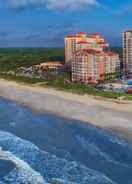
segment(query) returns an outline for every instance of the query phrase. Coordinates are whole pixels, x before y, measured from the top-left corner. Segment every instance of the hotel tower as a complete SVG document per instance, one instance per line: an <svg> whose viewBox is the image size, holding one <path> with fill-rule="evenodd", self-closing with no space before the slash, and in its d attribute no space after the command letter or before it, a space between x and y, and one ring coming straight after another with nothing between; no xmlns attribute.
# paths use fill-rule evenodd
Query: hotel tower
<svg viewBox="0 0 132 184"><path fill-rule="evenodd" d="M123 65L124 73L127 74L132 74L132 30L130 30L123 33Z"/></svg>
<svg viewBox="0 0 132 184"><path fill-rule="evenodd" d="M103 51L104 48L109 46L108 43L106 43L104 39L98 34L87 35L87 34L83 32L80 32L74 35L69 35L65 37L65 62L70 64L73 59L75 52L79 50L86 49L92 49L98 51Z"/></svg>
<svg viewBox="0 0 132 184"><path fill-rule="evenodd" d="M119 55L116 53L111 52L109 48L108 49L109 45L105 40L105 39L100 36L100 34L94 34L88 35L85 33L81 32L71 36L71 35L66 37L65 40L65 59L66 63L71 63L72 79L73 82L92 83L98 83L99 81L103 81L107 78L114 78L119 72L120 68L120 64Z"/></svg>

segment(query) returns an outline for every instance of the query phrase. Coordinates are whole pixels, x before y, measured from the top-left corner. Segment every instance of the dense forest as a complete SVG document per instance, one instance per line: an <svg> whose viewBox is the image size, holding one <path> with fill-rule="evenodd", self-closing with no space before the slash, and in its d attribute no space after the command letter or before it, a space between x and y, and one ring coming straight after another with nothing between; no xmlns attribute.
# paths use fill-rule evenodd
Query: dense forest
<svg viewBox="0 0 132 184"><path fill-rule="evenodd" d="M0 71L16 70L17 68L22 66L26 67L31 66L35 64L37 64L48 61L62 61L63 63L64 59L64 49L58 48L52 48L48 49L44 48L32 48L34 49L20 48L17 49L13 48L4 49L0 49Z"/></svg>
<svg viewBox="0 0 132 184"><path fill-rule="evenodd" d="M62 48L8 48L2 49L1 47L0 52L0 71L4 71L15 70L19 67L23 66L26 67L33 66L31 65L37 64L48 61L64 61L64 49ZM122 59L122 50L123 49L115 47L117 48L111 48L111 50L119 53Z"/></svg>

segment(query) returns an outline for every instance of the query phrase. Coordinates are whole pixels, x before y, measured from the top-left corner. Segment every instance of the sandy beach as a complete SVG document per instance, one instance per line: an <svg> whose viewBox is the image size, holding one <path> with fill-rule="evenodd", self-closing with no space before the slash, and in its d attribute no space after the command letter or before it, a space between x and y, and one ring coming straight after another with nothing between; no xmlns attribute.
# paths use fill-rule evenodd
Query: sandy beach
<svg viewBox="0 0 132 184"><path fill-rule="evenodd" d="M82 95L74 94L56 90L51 88L47 88L36 86L28 86L23 84L19 84L11 81L2 80L1 78L0 83L0 96L17 102L26 106L40 113L48 113L56 115L65 118L78 120L90 123L97 126L111 130L128 139L132 142L132 102L128 101L123 101L106 99L99 97L95 97L87 95Z"/></svg>

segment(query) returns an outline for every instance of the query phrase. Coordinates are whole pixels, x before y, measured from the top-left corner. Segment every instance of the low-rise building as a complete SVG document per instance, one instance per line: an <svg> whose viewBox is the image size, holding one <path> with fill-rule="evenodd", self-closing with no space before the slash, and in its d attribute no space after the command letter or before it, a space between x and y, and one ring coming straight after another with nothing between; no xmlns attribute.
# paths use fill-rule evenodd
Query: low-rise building
<svg viewBox="0 0 132 184"><path fill-rule="evenodd" d="M33 70L38 71L50 71L48 72L52 71L51 72L57 71L62 69L63 65L61 62L55 61L51 61L47 62L38 64L40 65L35 65L33 66Z"/></svg>

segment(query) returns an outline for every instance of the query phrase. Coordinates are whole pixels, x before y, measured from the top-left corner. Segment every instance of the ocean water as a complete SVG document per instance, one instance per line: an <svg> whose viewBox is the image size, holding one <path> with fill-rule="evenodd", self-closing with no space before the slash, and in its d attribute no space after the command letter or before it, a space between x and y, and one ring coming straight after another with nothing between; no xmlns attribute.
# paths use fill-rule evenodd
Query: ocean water
<svg viewBox="0 0 132 184"><path fill-rule="evenodd" d="M132 184L132 144L128 142L124 139L117 136L106 131L78 121L68 120L45 114L36 114L30 111L30 110L15 103L4 99L0 99L0 184L43 184L47 183L58 184Z"/></svg>

